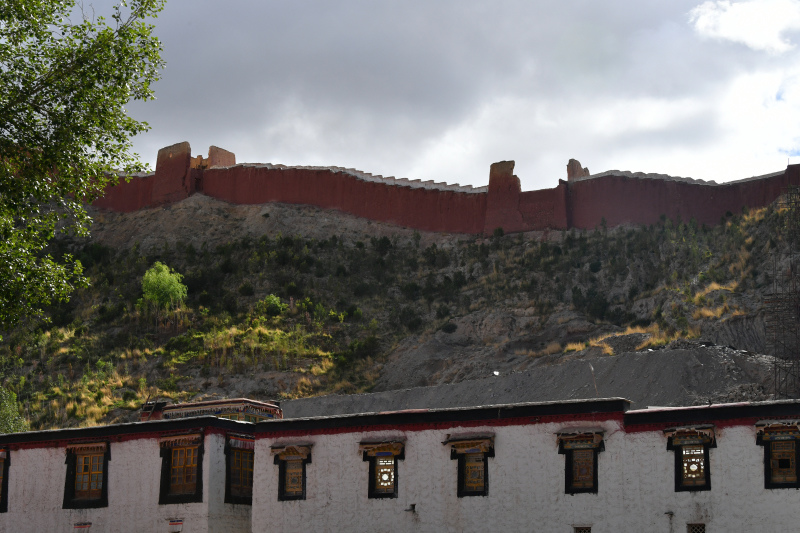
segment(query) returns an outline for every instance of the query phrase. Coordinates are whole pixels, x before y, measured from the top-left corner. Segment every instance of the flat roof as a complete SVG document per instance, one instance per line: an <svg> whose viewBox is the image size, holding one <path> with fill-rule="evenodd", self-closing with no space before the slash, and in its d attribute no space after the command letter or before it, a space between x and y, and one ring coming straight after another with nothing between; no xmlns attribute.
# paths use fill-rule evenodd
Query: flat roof
<svg viewBox="0 0 800 533"><path fill-rule="evenodd" d="M210 416L147 421L80 428L70 428L25 432L0 435L0 446L40 443L58 445L62 441L91 440L115 437L202 430L207 428L246 434L257 434L267 437L274 434L301 432L308 433L318 430L380 430L388 427L420 424L435 427L439 424L474 425L504 425L517 423L531 423L532 417L555 418L575 416L595 419L616 418L622 421L625 427L637 431L649 430L648 425L657 426L728 422L750 424L759 420L800 418L800 400L788 400L629 410L630 401L623 398L603 398L548 402L537 402L434 409L417 409L290 419L276 419L254 423L236 421Z"/></svg>

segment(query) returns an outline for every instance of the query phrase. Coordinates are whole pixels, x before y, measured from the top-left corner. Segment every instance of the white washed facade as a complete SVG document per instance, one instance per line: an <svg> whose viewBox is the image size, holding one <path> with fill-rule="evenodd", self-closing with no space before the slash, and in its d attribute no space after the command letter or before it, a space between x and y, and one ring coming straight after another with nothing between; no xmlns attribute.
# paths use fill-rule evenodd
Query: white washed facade
<svg viewBox="0 0 800 533"><path fill-rule="evenodd" d="M84 532L297 532L514 531L572 533L590 528L590 532L686 532L688 524L704 525L706 532L797 530L800 490L793 488L765 488L765 448L756 442L758 427L775 423L790 427L800 419L800 402L776 402L626 412L627 401L611 399L587 401L357 415L309 419L284 419L252 425L207 417L192 419L0 436L0 449L5 449L9 460L7 512L0 512L0 531L76 531L76 525L92 523ZM166 435L203 434L202 502L159 504L161 476L160 443ZM63 509L66 470L65 455L70 442L108 441L108 507L85 509ZM676 491L676 452L666 449L670 430L700 428L714 436L705 466L710 474L710 490ZM601 434L603 450L597 452L596 492L567 494L565 466L569 456L559 453L558 434ZM250 433L254 438L253 505L225 503L227 438ZM458 497L458 465L453 444L460 441L490 439L493 453L487 457L487 495ZM363 448L389 442L402 446L402 458L396 460L396 497L370 498L370 463ZM279 501L280 452L294 446L311 451L305 470L303 499ZM182 525L169 525L169 519L182 519Z"/></svg>

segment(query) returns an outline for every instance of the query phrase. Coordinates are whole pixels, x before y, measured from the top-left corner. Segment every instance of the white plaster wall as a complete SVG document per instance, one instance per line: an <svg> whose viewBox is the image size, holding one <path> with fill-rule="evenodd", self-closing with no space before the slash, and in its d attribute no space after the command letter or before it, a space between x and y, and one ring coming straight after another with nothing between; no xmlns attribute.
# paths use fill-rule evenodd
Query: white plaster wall
<svg viewBox="0 0 800 533"><path fill-rule="evenodd" d="M625 506L623 512L631 516L633 523L647 531L658 532L685 532L687 523L705 523L707 532L732 532L745 531L772 532L797 531L800 518L800 491L793 489L764 489L764 476L763 447L756 445L755 428L751 426L738 426L717 430L717 448L710 449L711 490L698 492L674 492L674 452L666 450L666 439L661 432L634 433L627 436L626 449L632 460L627 477ZM671 526L668 511L674 512Z"/></svg>
<svg viewBox="0 0 800 533"><path fill-rule="evenodd" d="M306 439L261 440L257 442L253 516L253 532L282 531L359 531L370 532L397 531L464 532L493 530L502 531L534 531L571 533L573 525L593 525L593 531L622 531L623 518L614 509L621 509L623 494L610 488L621 483L623 477L621 456L602 452L599 459L599 494L564 495L564 456L557 453L555 432L569 426L598 426L596 422L576 421L569 424L544 424L525 426L458 428L403 433L392 431L313 436ZM495 433L495 457L489 459L489 496L457 498L457 461L450 459L450 448L442 444L448 433ZM357 451L359 442L366 439L394 438L400 436L406 437L405 460L398 462L399 497L395 499L371 499L367 497L368 465ZM278 502L278 469L269 456L272 444L288 444L294 442L313 442L312 463L307 466L307 500ZM604 422L607 448L620 450L624 438L616 422ZM405 511L411 503L416 505L416 513Z"/></svg>
<svg viewBox="0 0 800 533"><path fill-rule="evenodd" d="M225 459L223 435L206 435L204 458L204 503L158 506L161 461L157 439L142 439L112 444L109 468L109 508L80 510L61 510L66 470L64 448L40 448L10 452L9 512L0 514L0 532L72 532L75 522L92 521L91 532L166 532L168 518L184 518L184 533L243 533L249 530L252 510L252 532L433 532L512 531L572 533L573 526L591 526L594 533L621 532L684 533L689 522L705 522L708 533L748 531L771 532L796 531L800 512L800 489L764 489L763 448L755 444L755 430L751 425L717 429L717 448L710 449L711 492L674 492L674 452L666 450L666 440L661 431L624 433L615 421L576 420L569 423L551 423L520 426L460 428L415 431L366 431L285 439L261 439L256 442L253 507L224 504ZM603 427L606 451L599 453L599 494L564 495L564 456L557 453L555 433L569 427ZM457 461L451 460L449 447L441 444L448 434L495 433L495 457L489 459L489 496L456 498ZM357 449L362 440L400 438L406 439L405 460L398 462L399 497L395 499L368 499L368 466ZM307 500L278 502L278 466L274 465L269 446L313 442L312 463L307 466ZM404 511L415 503L416 513Z"/></svg>
<svg viewBox="0 0 800 533"><path fill-rule="evenodd" d="M8 513L0 513L0 532L55 532L72 533L76 522L92 522L90 533L117 533L168 532L168 519L181 517L184 521L183 533L249 532L249 509L224 503L225 459L223 451L224 437L220 435L208 435L205 439L205 450L202 463L204 490L203 503L158 505L160 482L161 462L158 439L140 439L123 442L110 442L111 458L109 465L108 508L76 510L62 509L66 471L64 448L37 448L10 452Z"/></svg>
<svg viewBox="0 0 800 533"><path fill-rule="evenodd" d="M362 432L273 441L266 439L257 442L252 532L350 531L379 532L427 531L432 532L512 531L572 533L574 526L591 526L593 532L643 532L684 533L687 523L705 523L709 533L749 531L770 532L797 531L800 514L800 491L793 489L764 489L763 448L755 444L755 429L749 425L717 430L718 447L710 451L711 491L674 492L674 452L666 450L666 439L661 431L625 434L616 422L575 422L568 424L547 424L490 428L431 430L416 432ZM564 494L564 456L558 454L554 433L568 426L581 427L604 427L606 451L599 453L598 494ZM457 462L450 459L450 448L441 444L448 433L495 432L495 458L489 458L489 496L456 498ZM362 439L406 437L405 460L398 463L399 498L395 499L367 499L368 463L363 462L357 446ZM306 501L278 502L278 467L272 464L270 445L313 441L312 463L307 466L307 497ZM416 504L416 513L404 511L412 504Z"/></svg>

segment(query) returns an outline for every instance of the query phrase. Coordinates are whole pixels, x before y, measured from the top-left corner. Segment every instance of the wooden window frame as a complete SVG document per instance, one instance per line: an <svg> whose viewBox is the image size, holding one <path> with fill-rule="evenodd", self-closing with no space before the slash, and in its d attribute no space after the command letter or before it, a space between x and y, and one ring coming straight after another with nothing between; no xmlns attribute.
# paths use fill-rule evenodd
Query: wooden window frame
<svg viewBox="0 0 800 533"><path fill-rule="evenodd" d="M565 456L565 494L597 493L599 488L598 479L598 465L599 453L605 450L603 435L601 431L586 432L558 433L558 453ZM592 450L592 485L588 487L578 487L574 485L574 473L575 451L583 451Z"/></svg>
<svg viewBox="0 0 800 533"><path fill-rule="evenodd" d="M489 488L489 479L488 458L494 457L493 435L488 437L481 437L447 438L443 443L451 446L451 460L457 460L457 498L476 496L488 496ZM482 454L483 470L483 479L484 481L482 490L468 490L465 486L467 465L466 460L467 456Z"/></svg>
<svg viewBox="0 0 800 533"><path fill-rule="evenodd" d="M247 505L252 505L252 499L253 479L255 471L255 462L254 449L250 448L240 448L231 445L231 439L228 439L225 447L226 463L225 503ZM251 483L250 488L250 495L237 495L233 493L234 470L234 464L236 453L249 453L253 458L252 464L253 468L250 478Z"/></svg>
<svg viewBox="0 0 800 533"><path fill-rule="evenodd" d="M300 445L296 446L287 446L279 448L273 448L274 459L273 463L279 467L279 476L278 501L296 501L305 500L307 495L307 484L306 465L312 463L312 458L310 449L310 445ZM301 457L301 459L291 459L291 460L300 460L302 469L302 490L301 494L287 494L285 480L287 473L287 464L290 460L285 458L285 451L293 448L304 453L305 457L302 457L303 454L294 454L290 451L287 453L292 457Z"/></svg>
<svg viewBox="0 0 800 533"><path fill-rule="evenodd" d="M203 501L203 474L204 440L203 436L191 436L189 442L174 441L174 443L162 442L160 448L160 454L162 462L159 501L159 505L163 505L189 503L198 503ZM196 448L197 457L195 477L196 481L195 489L194 493L182 494L175 494L171 493L172 487L171 483L173 450L182 448Z"/></svg>
<svg viewBox="0 0 800 533"><path fill-rule="evenodd" d="M777 428L766 427L758 431L756 443L764 448L764 485L765 489L800 489L800 431L796 426L786 426L780 423ZM772 460L773 444L779 442L794 442L795 448L794 463L796 482L776 482L772 480Z"/></svg>
<svg viewBox="0 0 800 533"><path fill-rule="evenodd" d="M368 499L374 499L397 498L399 493L398 468L398 460L404 460L404 455L405 447L402 441L389 441L391 442L373 443L361 443L360 448L363 453L363 461L369 462L368 475ZM391 492L378 489L376 481L377 465L379 459L391 458L393 459L393 489Z"/></svg>
<svg viewBox="0 0 800 533"><path fill-rule="evenodd" d="M8 511L8 505L9 469L10 463L9 450L0 448L0 474L2 478L0 481L0 513L4 513Z"/></svg>
<svg viewBox="0 0 800 533"><path fill-rule="evenodd" d="M711 481L710 455L709 450L716 447L716 441L713 435L709 436L708 432L703 432L690 429L686 430L673 432L674 434L668 437L667 446L667 450L672 450L674 453L674 468L675 492L689 492L710 491L712 487ZM703 446L703 452L704 482L702 485L690 485L684 484L683 467L683 449L688 446Z"/></svg>
<svg viewBox="0 0 800 533"><path fill-rule="evenodd" d="M66 466L65 487L62 509L83 509L108 507L108 483L110 455L110 444L106 442L97 444L105 449L94 449L78 446L67 448L65 462ZM102 455L103 459L102 466L102 486L97 498L79 496L76 492L77 461L78 457L87 456Z"/></svg>

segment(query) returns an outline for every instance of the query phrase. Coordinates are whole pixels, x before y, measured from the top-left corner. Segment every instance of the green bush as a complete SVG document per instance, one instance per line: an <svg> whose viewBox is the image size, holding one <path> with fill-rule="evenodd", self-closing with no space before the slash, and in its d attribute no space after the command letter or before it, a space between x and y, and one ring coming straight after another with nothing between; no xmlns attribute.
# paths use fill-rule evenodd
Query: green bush
<svg viewBox="0 0 800 533"><path fill-rule="evenodd" d="M257 303L254 310L254 315L272 317L278 316L288 309L288 305L281 302L280 298L272 294L271 294Z"/></svg>
<svg viewBox="0 0 800 533"><path fill-rule="evenodd" d="M142 288L145 300L159 308L165 308L169 306L176 306L183 302L187 295L187 287L181 283L182 279L182 275L176 272L163 263L156 261L150 269L145 274L142 280Z"/></svg>

